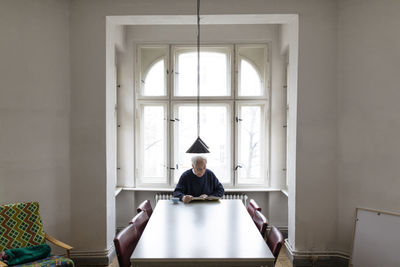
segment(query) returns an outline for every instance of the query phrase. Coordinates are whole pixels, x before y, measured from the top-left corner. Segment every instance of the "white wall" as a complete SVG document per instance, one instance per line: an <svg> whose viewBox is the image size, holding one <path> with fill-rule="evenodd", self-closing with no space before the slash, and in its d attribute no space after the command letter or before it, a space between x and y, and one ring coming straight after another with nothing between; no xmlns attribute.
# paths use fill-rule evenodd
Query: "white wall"
<svg viewBox="0 0 400 267"><path fill-rule="evenodd" d="M107 190L106 131L106 20L96 9L96 5L92 5L90 1L71 1L70 37L71 55L71 143L70 147L71 159L71 228L74 252L84 254L86 250L104 256L111 244L107 242L107 207L113 207L113 201L108 198L109 194Z"/></svg>
<svg viewBox="0 0 400 267"><path fill-rule="evenodd" d="M117 183L117 146L118 148L117 131L117 95L117 74L118 65L117 58L118 50L123 50L125 46L125 31L123 26L110 23L106 23L106 85L106 148L107 180L106 178L107 188L115 188ZM115 212L116 208L115 203L115 193L111 190L106 190L106 201L107 205L106 209L107 213L106 227L107 231L107 244L111 244L115 235Z"/></svg>
<svg viewBox="0 0 400 267"><path fill-rule="evenodd" d="M299 23L298 80L297 103L297 143L295 192L296 190L295 209L295 251L329 251L335 246L336 236L337 211L336 156L337 136L336 129L337 125L336 102L336 57L337 45L336 33L337 17L335 1L316 1L312 3L307 1L309 9L300 12Z"/></svg>
<svg viewBox="0 0 400 267"><path fill-rule="evenodd" d="M354 213L355 207L360 207L384 210L400 213L400 183L398 166L400 161L400 107L398 102L400 98L400 55L399 51L400 43L400 35L397 30L400 26L400 2L395 0L373 1L340 1L339 9L338 46L338 145L338 224L339 248L347 252L350 248Z"/></svg>
<svg viewBox="0 0 400 267"><path fill-rule="evenodd" d="M124 49L124 34L123 27L106 22L105 17L101 16L97 17L93 20L86 20L85 12L92 12L83 8L77 8L77 2L73 2L71 6L71 68L72 75L71 82L71 170L72 174L71 181L72 186L71 193L72 202L71 226L73 234L74 249L73 256L90 257L94 255L101 257L108 257L113 250L112 241L115 235L115 204L114 189L116 185L117 162L116 137L116 117L115 113L116 95L116 78L115 74L117 50ZM103 29L85 31L102 24Z"/></svg>
<svg viewBox="0 0 400 267"><path fill-rule="evenodd" d="M28 201L36 201L40 203L41 214L45 231L61 240L71 242L70 221L70 177L69 158L70 68L69 51L69 1L57 1L49 0L33 1L11 0L0 2L0 204Z"/></svg>
<svg viewBox="0 0 400 267"><path fill-rule="evenodd" d="M299 26L298 17L291 21L280 26L280 42L281 54L285 56L286 70L286 81L287 85L286 94L286 105L287 103L286 116L287 133L286 138L286 158L287 180L288 202L288 244L294 251L294 244L296 244L296 192L296 158L297 154L296 150L297 128L297 106L298 84L298 38Z"/></svg>

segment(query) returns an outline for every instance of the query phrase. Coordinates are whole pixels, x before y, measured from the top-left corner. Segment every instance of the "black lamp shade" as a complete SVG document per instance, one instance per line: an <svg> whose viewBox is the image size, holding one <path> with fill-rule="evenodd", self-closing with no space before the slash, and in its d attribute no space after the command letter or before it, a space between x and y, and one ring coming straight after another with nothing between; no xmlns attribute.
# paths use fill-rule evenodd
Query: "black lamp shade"
<svg viewBox="0 0 400 267"><path fill-rule="evenodd" d="M203 153L210 153L208 149L209 148L203 141L199 136L194 143L192 145L186 152L187 153L194 153L198 154Z"/></svg>

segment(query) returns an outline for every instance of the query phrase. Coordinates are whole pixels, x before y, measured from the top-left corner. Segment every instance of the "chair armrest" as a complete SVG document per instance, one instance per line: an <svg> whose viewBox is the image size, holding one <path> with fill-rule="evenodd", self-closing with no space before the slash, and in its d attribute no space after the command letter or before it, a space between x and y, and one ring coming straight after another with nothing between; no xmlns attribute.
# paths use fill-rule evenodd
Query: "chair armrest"
<svg viewBox="0 0 400 267"><path fill-rule="evenodd" d="M9 266L7 264L1 261L0 262L0 267L2 267Z"/></svg>
<svg viewBox="0 0 400 267"><path fill-rule="evenodd" d="M46 233L45 234L45 239L54 244L62 248L66 249L66 253L68 258L70 258L70 251L73 247L70 246L58 240L52 236Z"/></svg>

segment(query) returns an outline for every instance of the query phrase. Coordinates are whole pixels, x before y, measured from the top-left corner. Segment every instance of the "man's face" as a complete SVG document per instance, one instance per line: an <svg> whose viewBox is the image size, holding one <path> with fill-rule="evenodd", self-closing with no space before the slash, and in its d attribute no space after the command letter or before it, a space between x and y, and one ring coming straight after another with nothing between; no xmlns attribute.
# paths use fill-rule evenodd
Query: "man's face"
<svg viewBox="0 0 400 267"><path fill-rule="evenodd" d="M192 165L194 172L196 176L201 177L203 176L206 170L206 163L203 161L198 161L195 166Z"/></svg>

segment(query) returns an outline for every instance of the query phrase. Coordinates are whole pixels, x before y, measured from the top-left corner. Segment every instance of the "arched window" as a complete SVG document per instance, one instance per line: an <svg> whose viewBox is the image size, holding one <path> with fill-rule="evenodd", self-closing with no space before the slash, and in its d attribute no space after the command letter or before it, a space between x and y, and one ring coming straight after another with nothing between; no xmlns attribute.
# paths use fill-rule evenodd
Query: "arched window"
<svg viewBox="0 0 400 267"><path fill-rule="evenodd" d="M259 96L263 95L263 91L262 80L258 71L255 65L249 60L241 56L240 61L240 69L239 74L240 72L239 81L239 96Z"/></svg>
<svg viewBox="0 0 400 267"><path fill-rule="evenodd" d="M143 95L146 96L160 96L165 94L164 90L165 84L165 77L164 68L165 62L164 58L159 58L152 64L150 66L145 76L143 88Z"/></svg>
<svg viewBox="0 0 400 267"><path fill-rule="evenodd" d="M227 187L245 187L268 186L269 168L269 117L268 113L269 79L268 45L264 44L235 44L231 45L203 45L200 51L200 88L201 102L199 110L201 127L200 132L202 138L210 148L208 168L212 169L222 184ZM195 45L139 45L136 53L135 98L135 187L165 187L174 186L178 181L182 173L191 167L191 154L185 153L197 136L197 49Z"/></svg>

